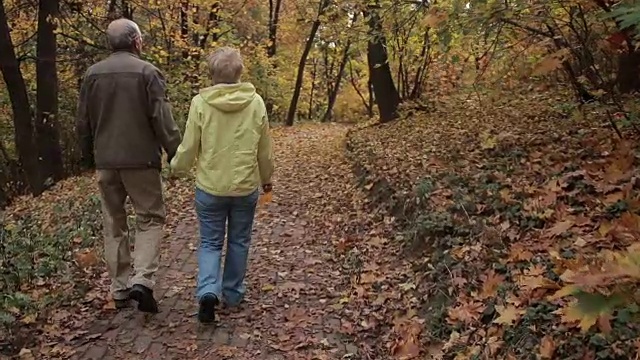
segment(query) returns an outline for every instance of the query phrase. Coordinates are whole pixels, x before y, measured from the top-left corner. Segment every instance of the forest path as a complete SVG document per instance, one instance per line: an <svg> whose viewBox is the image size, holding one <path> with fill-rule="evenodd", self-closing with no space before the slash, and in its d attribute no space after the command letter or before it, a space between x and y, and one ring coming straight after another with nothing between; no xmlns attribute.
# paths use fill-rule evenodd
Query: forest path
<svg viewBox="0 0 640 360"><path fill-rule="evenodd" d="M192 203L191 184L171 185L167 190L172 224L163 247L161 270L158 274L156 294L161 312L150 317L133 309L101 311L97 320L92 323L75 353L78 359L325 359L356 358L359 350L345 333L341 313L343 300L351 288L350 281L335 253L335 244L346 237L344 233L357 217L363 196L354 186L351 168L344 154L344 138L348 127L337 125L303 125L295 128L282 128L274 131L277 161L277 177L274 183L274 197L272 203L259 207L255 224L247 280L248 290L246 300L239 310L219 310L216 326L202 326L196 320L197 305L194 295L197 260L198 228Z"/></svg>

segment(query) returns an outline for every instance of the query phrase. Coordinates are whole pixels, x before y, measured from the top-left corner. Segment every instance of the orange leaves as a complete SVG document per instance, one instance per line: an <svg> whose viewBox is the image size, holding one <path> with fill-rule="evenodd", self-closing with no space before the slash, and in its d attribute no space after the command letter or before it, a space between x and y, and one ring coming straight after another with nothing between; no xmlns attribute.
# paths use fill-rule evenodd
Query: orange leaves
<svg viewBox="0 0 640 360"><path fill-rule="evenodd" d="M618 145L613 159L609 165L605 170L604 179L612 184L618 183L620 181L626 180L630 178L635 160L635 156L632 151L632 147L626 142L620 142Z"/></svg>
<svg viewBox="0 0 640 360"><path fill-rule="evenodd" d="M482 277L483 279L482 291L480 295L483 299L485 299L496 295L499 286L504 282L505 278L504 275L496 274L494 270L490 270L487 274Z"/></svg>
<svg viewBox="0 0 640 360"><path fill-rule="evenodd" d="M259 205L265 205L271 202L273 196L272 191L270 191L260 195L259 201Z"/></svg>
<svg viewBox="0 0 640 360"><path fill-rule="evenodd" d="M553 301L570 296L574 298L568 305L556 311L563 322L578 326L584 333L596 325L601 332L607 333L611 331L611 325L610 320L612 312L619 307L634 301L634 295L637 285L640 281L640 256L635 246L623 253L605 253L603 257L590 266L585 266L579 272L567 271L562 278L568 284L548 299Z"/></svg>
<svg viewBox="0 0 640 360"><path fill-rule="evenodd" d="M539 349L539 354L542 360L543 359L553 359L555 354L556 346L552 336L548 335L546 335L541 341L541 343Z"/></svg>
<svg viewBox="0 0 640 360"><path fill-rule="evenodd" d="M399 339L393 344L390 350L394 358L401 360L415 359L419 356L421 351L420 340L419 338L423 327L423 321L415 318L401 322L394 327L394 331L399 335Z"/></svg>
<svg viewBox="0 0 640 360"><path fill-rule="evenodd" d="M89 249L87 249L74 253L74 257L79 267L83 269L87 269L96 265L100 262L94 251Z"/></svg>
<svg viewBox="0 0 640 360"><path fill-rule="evenodd" d="M436 28L445 21L447 20L448 16L447 11L440 10L434 7L429 12L422 20L423 26L431 28Z"/></svg>
<svg viewBox="0 0 640 360"><path fill-rule="evenodd" d="M559 287L555 282L547 278L545 275L546 270L540 266L535 266L524 271L523 274L516 276L516 281L523 296L527 301L538 300L545 296L549 291L558 289Z"/></svg>
<svg viewBox="0 0 640 360"><path fill-rule="evenodd" d="M400 194L415 189L419 180L427 177L433 191L419 203L409 196L401 210L406 215L427 218L434 212L448 212L453 220L454 233L416 239L428 247L425 261L418 267L426 274L423 286L450 299L443 310L445 321L433 324L432 329L455 329L443 352L451 357L517 359L538 354L538 359L556 359L574 351L583 338L580 329L607 333L612 327L611 337L615 338L622 323L609 319L618 294L630 294L627 290L634 288L633 257L614 257L609 250L623 248L640 238L633 229L640 229L640 207L637 178L639 173L631 152L616 144L608 133L595 130L589 116L571 120L571 125L529 102L520 102L517 97L500 92L493 101L499 105L494 107L491 101L475 101L460 97L447 98L441 108L429 113L413 112L409 119L366 132L366 139L373 139L367 149L372 156L368 170L399 169L393 177L385 170L392 188ZM562 52L540 64L540 70L562 66ZM501 134L513 133L513 143L508 146ZM514 344L512 334L527 333ZM593 292L601 297L585 297L580 292ZM436 167L428 159L440 160Z"/></svg>
<svg viewBox="0 0 640 360"><path fill-rule="evenodd" d="M509 262L530 261L535 255L529 250L527 246L521 243L516 243L511 246L507 260Z"/></svg>
<svg viewBox="0 0 640 360"><path fill-rule="evenodd" d="M462 299L458 299L458 305L449 308L448 313L448 319L449 323L453 324L461 322L461 323L470 324L477 322L479 319L481 314L485 307L485 305L481 302L474 301L471 299L460 298Z"/></svg>
<svg viewBox="0 0 640 360"><path fill-rule="evenodd" d="M562 64L570 55L570 49L564 48L553 53L548 55L536 65L532 74L534 76L545 75L560 68Z"/></svg>
<svg viewBox="0 0 640 360"><path fill-rule="evenodd" d="M550 237L554 237L562 234L569 230L570 228L574 226L574 222L571 220L567 220L557 223L551 228L547 231L546 236Z"/></svg>

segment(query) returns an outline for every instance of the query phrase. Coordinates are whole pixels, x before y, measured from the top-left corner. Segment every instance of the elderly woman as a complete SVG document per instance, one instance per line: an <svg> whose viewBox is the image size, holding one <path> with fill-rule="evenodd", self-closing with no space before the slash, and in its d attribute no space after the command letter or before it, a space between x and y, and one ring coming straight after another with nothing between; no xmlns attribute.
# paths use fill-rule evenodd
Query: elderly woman
<svg viewBox="0 0 640 360"><path fill-rule="evenodd" d="M222 299L226 305L235 306L242 301L245 291L244 282L255 210L259 196L259 186L265 193L271 191L271 178L274 166L272 144L266 110L263 100L252 84L239 82L244 65L239 51L224 46L212 53L207 60L213 86L201 90L192 100L183 140L171 162L171 167L175 174L186 173L196 161L196 177L195 204L200 226L200 243L198 255L198 266L197 295L200 307L198 317L200 322L209 323L215 320L215 308ZM226 231L228 234L228 243L224 269L221 275L221 255Z"/></svg>

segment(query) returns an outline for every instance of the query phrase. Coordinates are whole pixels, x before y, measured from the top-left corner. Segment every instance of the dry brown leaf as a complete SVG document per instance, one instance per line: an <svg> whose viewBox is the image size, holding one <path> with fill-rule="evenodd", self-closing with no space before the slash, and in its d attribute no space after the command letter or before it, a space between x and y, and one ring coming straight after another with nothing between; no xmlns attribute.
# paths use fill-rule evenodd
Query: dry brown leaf
<svg viewBox="0 0 640 360"><path fill-rule="evenodd" d="M541 341L541 343L539 349L539 354L541 359L553 359L556 347L555 343L552 336L550 335L546 335Z"/></svg>
<svg viewBox="0 0 640 360"><path fill-rule="evenodd" d="M566 221L559 222L555 224L552 228L548 229L546 233L547 237L554 237L562 234L572 228L575 224L576 223L572 220L564 220Z"/></svg>

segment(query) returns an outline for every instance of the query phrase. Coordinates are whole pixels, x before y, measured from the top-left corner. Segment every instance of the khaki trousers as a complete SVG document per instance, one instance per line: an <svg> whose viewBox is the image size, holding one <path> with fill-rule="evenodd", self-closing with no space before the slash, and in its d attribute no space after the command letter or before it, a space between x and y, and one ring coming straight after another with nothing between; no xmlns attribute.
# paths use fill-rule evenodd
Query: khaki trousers
<svg viewBox="0 0 640 360"><path fill-rule="evenodd" d="M163 226L166 215L162 190L162 183L159 169L121 169L97 170L97 177L101 195L103 216L104 220L105 255L108 271L112 280L111 291L113 298L117 300L127 299L129 287L138 284L153 289L155 282L154 276L159 267L160 242L163 237ZM134 273L130 280L131 270L131 258L125 202L128 195L136 213L136 225L135 246L133 260Z"/></svg>

